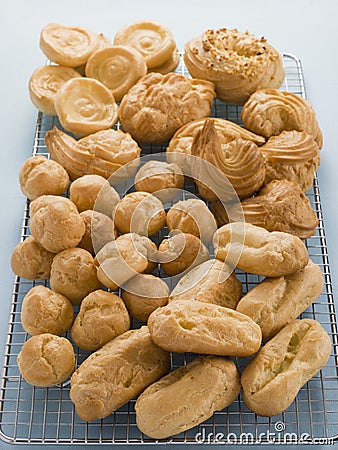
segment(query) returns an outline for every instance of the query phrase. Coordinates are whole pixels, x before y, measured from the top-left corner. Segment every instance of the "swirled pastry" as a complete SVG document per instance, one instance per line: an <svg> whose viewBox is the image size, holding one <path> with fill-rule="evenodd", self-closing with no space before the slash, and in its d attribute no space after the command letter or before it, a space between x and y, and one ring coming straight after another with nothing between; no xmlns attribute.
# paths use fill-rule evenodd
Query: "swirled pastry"
<svg viewBox="0 0 338 450"><path fill-rule="evenodd" d="M158 67L164 65L172 55L172 53L176 47L176 45L172 34L170 30L164 26L158 23L150 21L139 21L124 27L117 32L114 39L114 45L126 45L134 47L137 51L141 53L145 59L148 68Z"/></svg>
<svg viewBox="0 0 338 450"><path fill-rule="evenodd" d="M246 141L241 139L232 140L226 147L226 150L222 144L215 126L215 122L210 119L206 119L202 129L199 129L194 137L191 149L191 154L206 160L212 164L224 174L232 185L239 197L241 198L250 196L262 186L265 176L265 169L264 160L260 151L256 144L250 140Z"/></svg>
<svg viewBox="0 0 338 450"><path fill-rule="evenodd" d="M149 73L135 84L124 97L120 105L119 115L123 130L130 132L136 141L157 143L167 141L184 124L196 119L209 116L213 99L215 95L213 84L207 81L191 79L179 74L171 73L164 75L157 73Z"/></svg>
<svg viewBox="0 0 338 450"><path fill-rule="evenodd" d="M167 61L163 64L159 66L148 69L148 72L155 72L160 73L164 75L175 70L179 64L180 60L180 55L177 48L175 48Z"/></svg>
<svg viewBox="0 0 338 450"><path fill-rule="evenodd" d="M111 91L98 81L94 79L81 77L82 78L74 78L66 82L57 92L54 105L60 122L63 127L77 136L82 137L101 130L112 128L117 121L118 117L117 112L118 108Z"/></svg>
<svg viewBox="0 0 338 450"><path fill-rule="evenodd" d="M147 66L144 57L136 50L132 47L122 46L113 46L96 51L91 56L86 65L85 73L87 77L95 78L106 86L112 93L116 101L120 101L122 98L137 81L147 73Z"/></svg>
<svg viewBox="0 0 338 450"><path fill-rule="evenodd" d="M56 116L57 114L55 110L54 104L56 93L65 82L73 78L81 77L80 73L70 67L62 66L50 65L37 68L30 77L29 84L29 92L32 103L43 113Z"/></svg>
<svg viewBox="0 0 338 450"><path fill-rule="evenodd" d="M83 138L77 141L71 136L54 127L52 130L47 131L45 138L45 143L52 158L65 168L72 180L88 174L96 174L110 179L111 183L120 181L125 177L133 176L139 164L139 158L141 150L137 144L131 137L129 133L125 133L120 130L109 129L100 131Z"/></svg>
<svg viewBox="0 0 338 450"><path fill-rule="evenodd" d="M99 39L98 44L95 50L95 52L102 49L109 47L110 47L113 45L111 41L102 33L101 33L97 35ZM85 76L86 75L85 71L86 69L86 64L83 64L80 66L75 67L75 70L79 72L82 76Z"/></svg>
<svg viewBox="0 0 338 450"><path fill-rule="evenodd" d="M79 66L86 63L89 57L98 47L100 38L97 34L87 29L76 27L65 26L54 23L50 23L42 29L40 37L40 47L44 54L52 61L58 64L73 67Z"/></svg>
<svg viewBox="0 0 338 450"><path fill-rule="evenodd" d="M303 191L305 192L311 188L313 183L314 174L320 162L320 152L317 144L314 140L312 136L303 131L303 132L293 130L291 131L283 131L279 136L271 136L267 142L259 149L261 150L265 161L266 173L264 183L266 185L271 181L277 179L288 179L286 180L297 182Z"/></svg>
<svg viewBox="0 0 338 450"><path fill-rule="evenodd" d="M284 180L274 180L260 190L257 196L243 200L242 205L245 221L254 225L262 227L270 231L281 231L289 233L304 239L312 236L315 232L318 222L317 216L311 205L310 201L302 191L297 183Z"/></svg>
<svg viewBox="0 0 338 450"><path fill-rule="evenodd" d="M224 102L238 104L243 104L253 92L259 89L268 88L280 88L284 79L284 71L281 55L263 37L259 39L248 32L241 32L236 29L229 29L223 28L216 30L207 30L200 36L191 40L186 44L184 58L186 66L193 77L209 80L215 83L217 96Z"/></svg>
<svg viewBox="0 0 338 450"><path fill-rule="evenodd" d="M322 146L322 134L317 121L315 112L308 101L293 93L274 89L263 89L253 93L243 107L241 114L241 118L245 127L253 132L261 135L267 138L274 135L278 135L284 130L290 131L291 130L304 131L313 136L320 149Z"/></svg>

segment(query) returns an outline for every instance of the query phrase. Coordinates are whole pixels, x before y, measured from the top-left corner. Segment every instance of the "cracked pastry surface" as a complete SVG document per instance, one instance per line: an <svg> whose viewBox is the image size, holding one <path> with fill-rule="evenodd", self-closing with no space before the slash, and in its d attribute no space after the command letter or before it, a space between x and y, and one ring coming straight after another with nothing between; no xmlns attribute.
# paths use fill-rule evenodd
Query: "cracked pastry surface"
<svg viewBox="0 0 338 450"><path fill-rule="evenodd" d="M66 338L57 336L49 333L44 333L32 337L26 341L22 347L17 359L19 370L23 378L30 384L34 386L45 387L52 386L64 382L71 375L75 368L75 357L72 345Z"/></svg>
<svg viewBox="0 0 338 450"><path fill-rule="evenodd" d="M259 89L268 88L280 88L284 79L284 71L282 58L278 51L270 45L264 37L259 39L247 31L242 33L236 29L221 28L216 30L209 29L199 36L190 40L185 46L184 61L190 73L193 77L209 80L215 83L217 96L226 103L243 104L253 92Z"/></svg>
<svg viewBox="0 0 338 450"><path fill-rule="evenodd" d="M181 126L193 120L204 117L209 115L215 94L213 84L207 81L188 78L182 75L174 73L163 75L156 73L149 73L135 84L123 98L119 110L119 116L123 130L129 132L136 141L143 142L159 143L170 139Z"/></svg>
<svg viewBox="0 0 338 450"><path fill-rule="evenodd" d="M315 113L310 103L298 95L291 92L281 91L274 89L262 89L252 94L243 107L241 113L241 118L245 127L253 132L261 135L267 138L272 136L281 134L284 130L288 131L292 130L303 131L313 136L320 150L322 146L322 133L319 127Z"/></svg>
<svg viewBox="0 0 338 450"><path fill-rule="evenodd" d="M83 219L85 226L85 231L79 244L78 243L78 247L85 249L93 255L98 253L102 248L103 246L117 238L118 232L113 222L107 215L91 210L87 210L80 213L80 215Z"/></svg>

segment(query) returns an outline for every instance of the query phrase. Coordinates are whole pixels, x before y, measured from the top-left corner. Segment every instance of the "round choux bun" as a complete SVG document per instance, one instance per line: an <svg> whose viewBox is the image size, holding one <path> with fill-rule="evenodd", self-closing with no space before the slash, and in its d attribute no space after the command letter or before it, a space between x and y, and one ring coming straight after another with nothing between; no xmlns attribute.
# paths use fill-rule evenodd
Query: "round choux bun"
<svg viewBox="0 0 338 450"><path fill-rule="evenodd" d="M76 305L80 304L83 298L93 291L100 288L101 284L97 277L96 268L94 264L94 260L91 254L85 250L80 248L74 248L70 249L66 249L55 256L52 265L50 279L50 285L53 290L67 297L72 304Z"/></svg>
<svg viewBox="0 0 338 450"><path fill-rule="evenodd" d="M39 155L28 158L22 165L19 172L19 180L21 189L23 193L29 200L33 200L42 195L60 195L67 190L69 182L69 177L67 172L60 164L55 161L48 159L42 155Z"/></svg>
<svg viewBox="0 0 338 450"><path fill-rule="evenodd" d="M74 247L80 242L85 231L85 224L74 203L67 198L59 196L49 195L44 195L32 201L30 205L30 228L31 234L37 241L41 245L47 250L53 253L58 253L65 249Z"/></svg>
<svg viewBox="0 0 338 450"><path fill-rule="evenodd" d="M11 265L13 272L18 276L30 280L35 280L39 279L44 280L49 278L52 262L55 254L50 252L43 247L31 236L29 236L15 247L11 256Z"/></svg>
<svg viewBox="0 0 338 450"><path fill-rule="evenodd" d="M78 245L78 247L85 249L93 255L99 252L104 245L113 240L117 238L118 234L117 230L114 225L113 221L106 215L96 211L91 210L87 210L80 213L80 215L83 219L85 224L85 232L82 239Z"/></svg>
<svg viewBox="0 0 338 450"><path fill-rule="evenodd" d="M30 384L35 386L44 387L52 386L64 382L71 375L75 368L75 357L73 347L68 339L48 333L44 333L32 337L25 342L19 354L17 359L19 371L24 379Z"/></svg>
<svg viewBox="0 0 338 450"><path fill-rule="evenodd" d="M72 305L68 299L62 295L55 292L42 285L32 287L22 301L21 318L22 326L25 331L31 335L36 335L46 333L50 333L56 335L61 335L67 331L72 325L74 317L73 309Z"/></svg>

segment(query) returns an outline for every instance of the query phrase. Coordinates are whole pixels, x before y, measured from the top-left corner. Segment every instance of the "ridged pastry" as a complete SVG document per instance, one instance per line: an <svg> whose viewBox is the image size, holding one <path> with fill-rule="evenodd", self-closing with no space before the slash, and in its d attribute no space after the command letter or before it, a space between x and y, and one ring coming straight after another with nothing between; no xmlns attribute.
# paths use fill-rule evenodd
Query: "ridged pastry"
<svg viewBox="0 0 338 450"><path fill-rule="evenodd" d="M101 130L112 128L118 120L118 108L113 95L110 90L97 80L90 78L80 78L73 78L66 82L57 92L54 105L60 122L64 129L74 134L79 137L83 137Z"/></svg>
<svg viewBox="0 0 338 450"><path fill-rule="evenodd" d="M142 77L147 74L147 66L144 57L136 50L132 47L124 46L111 46L97 51L91 55L86 65L86 76L92 78L96 79L105 85L112 93L116 101L119 102L132 86Z"/></svg>
<svg viewBox="0 0 338 450"><path fill-rule="evenodd" d="M247 197L251 195L262 186L265 176L265 169L264 160L260 151L256 144L250 140L246 141L240 138L233 140L225 147L222 143L222 136L220 136L215 126L215 122L210 119L206 119L202 129L198 130L194 137L191 148L191 154L206 160L218 169L226 177L233 187L240 198ZM206 183L206 186L216 181L217 186L216 176L210 176L210 183ZM202 176L207 180L208 174ZM223 180L220 180L221 185Z"/></svg>
<svg viewBox="0 0 338 450"><path fill-rule="evenodd" d="M214 236L213 243L216 258L249 273L271 277L278 277L291 274L303 268L307 265L309 258L307 249L303 241L299 238L293 235L282 232L270 232L263 228L248 223L238 222L234 222L218 229Z"/></svg>
<svg viewBox="0 0 338 450"><path fill-rule="evenodd" d="M77 141L71 136L67 134L55 127L48 131L45 136L45 141L47 148L53 159L65 168L72 180L88 174L97 174L116 182L121 181L124 177L128 178L134 174L139 164L139 158L141 150L135 141L131 138L130 134L117 130L112 129L100 131ZM114 179L113 174L118 171Z"/></svg>
<svg viewBox="0 0 338 450"><path fill-rule="evenodd" d="M271 136L267 142L260 149L263 155L265 161L266 173L264 183L266 185L271 181L277 179L285 179L296 182L300 185L301 189L305 192L312 187L314 175L320 162L320 152L317 144L314 140L312 136L303 131L293 131L283 131L279 136Z"/></svg>
<svg viewBox="0 0 338 450"><path fill-rule="evenodd" d="M200 36L189 41L185 46L184 61L190 73L193 77L204 79L214 82L216 86L217 97L226 103L243 104L253 92L259 89L268 88L278 88L282 85L284 78L284 72L282 58L278 51L271 46L264 37L259 39L248 32L241 32L236 29L221 28L217 30L207 30Z"/></svg>
<svg viewBox="0 0 338 450"><path fill-rule="evenodd" d="M315 112L309 102L296 94L284 91L279 91L275 89L263 89L252 94L241 110L241 118L245 127L253 132L261 135L267 138L274 135L278 135L284 130L288 131L292 130L303 131L313 136L320 149L322 146L322 134L317 121Z"/></svg>
<svg viewBox="0 0 338 450"><path fill-rule="evenodd" d="M265 342L271 338L285 326L294 320L314 302L320 295L324 286L324 282L322 272L318 265L309 260L308 264L302 269L290 275L274 278L266 278L260 283L254 287L241 299L236 308L236 310L251 317L261 327L263 339Z"/></svg>
<svg viewBox="0 0 338 450"><path fill-rule="evenodd" d="M241 388L240 381L240 375L234 362L226 358L210 356L197 358L183 366L173 371L150 386L138 398L135 405L137 427L145 434L156 439L162 439L183 432L200 424L212 416L215 411L221 411L233 402L239 394Z"/></svg>
<svg viewBox="0 0 338 450"><path fill-rule="evenodd" d="M177 48L175 47L167 61L163 64L159 66L153 67L149 69L148 68L148 72L153 72L160 73L163 75L167 74L167 73L175 71L175 70L178 66L180 61L180 55Z"/></svg>
<svg viewBox="0 0 338 450"><path fill-rule="evenodd" d="M291 405L302 386L314 376L328 361L331 351L331 341L328 334L318 321L310 319L303 319L294 321L285 327L273 338L268 342L243 370L241 380L243 391L243 399L247 407L258 415L267 416L273 416L278 415L284 411Z"/></svg>
<svg viewBox="0 0 338 450"><path fill-rule="evenodd" d="M86 63L90 55L96 50L99 45L100 38L97 34L85 28L65 26L54 23L50 23L43 28L40 35L40 47L44 54L52 61L58 64L73 67L79 66Z"/></svg>
<svg viewBox="0 0 338 450"><path fill-rule="evenodd" d="M71 78L81 77L80 73L70 67L62 66L50 65L48 66L43 66L36 69L31 76L29 80L29 93L33 104L43 113L55 116L57 115L54 104L56 94L62 85Z"/></svg>
<svg viewBox="0 0 338 450"><path fill-rule="evenodd" d="M257 196L243 200L242 203L242 209L244 216L246 222L265 228L269 231L283 231L305 239L311 236L315 233L318 222L317 216L311 205L310 201L302 191L297 183L284 180L274 180L260 190Z"/></svg>
<svg viewBox="0 0 338 450"><path fill-rule="evenodd" d="M241 297L242 291L242 286L240 281L236 276L232 268L216 259L210 259L195 267L184 275L179 281L172 291L169 298L169 302L179 300L193 300L201 302L211 303L233 309L235 309L237 304Z"/></svg>
<svg viewBox="0 0 338 450"><path fill-rule="evenodd" d="M192 79L176 73L171 73L164 75L157 73L149 73L135 84L123 98L119 110L119 116L123 130L129 132L137 141L144 142L159 143L170 139L181 126L193 120L204 117L209 115L215 94L213 84L207 81Z"/></svg>
<svg viewBox="0 0 338 450"><path fill-rule="evenodd" d="M172 33L168 28L156 22L148 21L138 21L124 27L117 32L114 38L114 44L131 46L141 53L145 59L148 68L158 67L161 66L167 62L176 46Z"/></svg>

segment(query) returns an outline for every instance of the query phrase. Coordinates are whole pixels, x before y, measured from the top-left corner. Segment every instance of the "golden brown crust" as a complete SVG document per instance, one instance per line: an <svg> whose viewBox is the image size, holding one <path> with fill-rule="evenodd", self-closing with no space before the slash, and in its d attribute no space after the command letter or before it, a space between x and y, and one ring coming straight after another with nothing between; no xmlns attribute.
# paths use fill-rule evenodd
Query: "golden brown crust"
<svg viewBox="0 0 338 450"><path fill-rule="evenodd" d="M153 72L160 73L163 75L168 74L166 73L174 72L177 67L178 67L180 60L180 55L178 49L175 47L168 59L165 62L165 63L159 66L150 68L149 67L148 72Z"/></svg>
<svg viewBox="0 0 338 450"><path fill-rule="evenodd" d="M215 95L212 83L201 80L193 80L179 74L171 73L164 75L157 73L149 73L135 84L123 98L119 110L119 116L123 130L129 132L136 141L158 143L163 142L171 138L176 131L183 125L193 120L209 116L213 99Z"/></svg>
<svg viewBox="0 0 338 450"><path fill-rule="evenodd" d="M216 30L207 30L200 36L189 41L185 46L184 62L193 77L209 80L215 83L216 87L217 97L226 103L243 104L253 92L259 89L268 88L280 88L284 79L284 72L282 58L278 51L269 44L264 37L259 39L248 32L241 32L236 29L221 28Z"/></svg>
<svg viewBox="0 0 338 450"><path fill-rule="evenodd" d="M135 405L137 425L142 432L155 439L160 439L175 435L198 425L209 418L216 411L220 411L232 403L240 393L240 387L239 373L234 362L229 359L212 356L198 357L186 365L175 370L150 386L138 398Z"/></svg>
<svg viewBox="0 0 338 450"><path fill-rule="evenodd" d="M260 327L249 317L230 309L213 304L187 300L181 301L177 300L170 303L166 306L156 310L149 316L148 325L152 339L156 344L167 351L180 352L191 352L224 356L248 356L256 352L260 346L262 337Z"/></svg>
<svg viewBox="0 0 338 450"><path fill-rule="evenodd" d="M155 345L150 336L148 329L145 325L140 329L128 331L109 342L99 350L89 356L74 373L71 379L70 397L75 406L78 416L82 419L88 421L96 420L107 416L140 393L148 386L156 381L168 371L170 366L170 355Z"/></svg>
<svg viewBox="0 0 338 450"><path fill-rule="evenodd" d="M117 238L118 234L113 222L109 217L104 214L92 210L88 210L80 213L85 225L85 232L78 246L79 247L85 249L93 255L98 253L103 246Z"/></svg>
<svg viewBox="0 0 338 450"><path fill-rule="evenodd" d="M320 149L322 146L322 134L317 121L315 112L309 102L296 94L284 91L279 91L275 89L262 89L252 94L241 110L241 118L245 127L253 132L261 135L267 138L271 136L278 135L285 130L291 130L304 131L312 136Z"/></svg>
<svg viewBox="0 0 338 450"><path fill-rule="evenodd" d="M241 380L244 401L249 409L262 416L273 416L281 413L291 405L301 387L310 379L327 363L331 350L331 342L327 333L317 321L309 319L296 320L285 327L261 349L259 353L251 360L242 373Z"/></svg>

